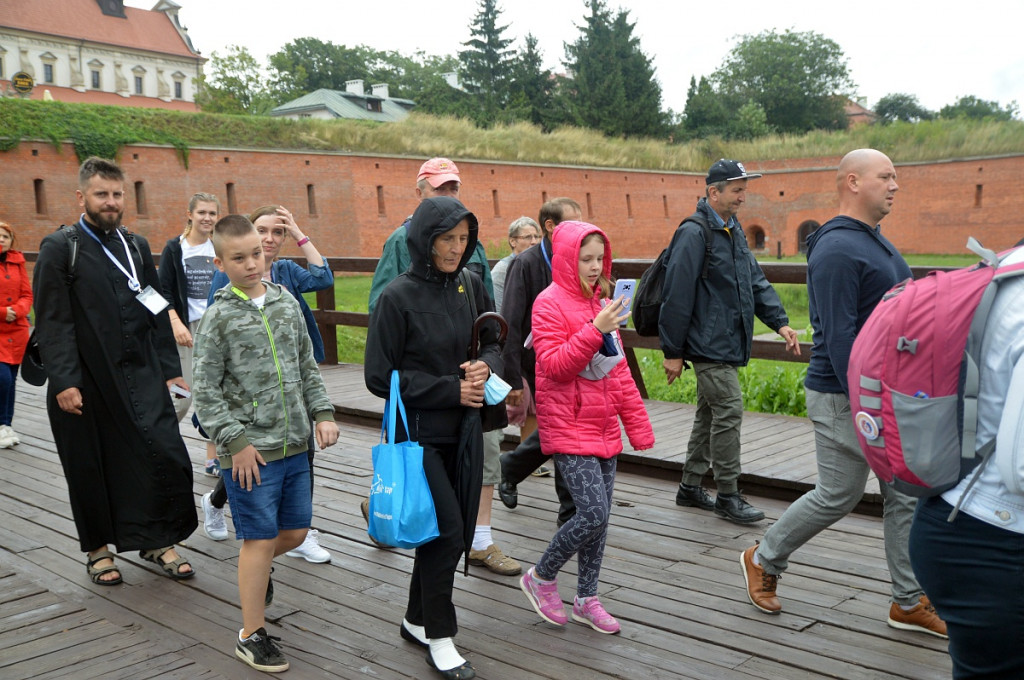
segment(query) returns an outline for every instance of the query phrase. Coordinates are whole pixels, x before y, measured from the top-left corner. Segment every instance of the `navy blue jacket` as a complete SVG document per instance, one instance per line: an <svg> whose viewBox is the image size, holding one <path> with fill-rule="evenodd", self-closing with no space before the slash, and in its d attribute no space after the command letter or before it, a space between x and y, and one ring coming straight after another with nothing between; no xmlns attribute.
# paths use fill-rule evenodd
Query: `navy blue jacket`
<svg viewBox="0 0 1024 680"><path fill-rule="evenodd" d="M731 229L726 231L710 213L712 209L702 197L695 213L680 226L673 237L667 262L659 327L660 344L665 358L720 363L736 366L746 365L750 358L754 315L775 331L790 323L778 296L748 248L745 236L738 222L733 220ZM708 224L712 238L712 249L708 279L702 279L705 251L703 228L692 221Z"/></svg>
<svg viewBox="0 0 1024 680"><path fill-rule="evenodd" d="M896 284L912 276L910 268L896 249L880 232L880 226L872 227L858 220L841 215L830 220L808 237L808 258L807 281L811 325L814 330L810 362L804 387L820 392L849 394L847 383L847 369L853 341L870 314L885 293Z"/></svg>

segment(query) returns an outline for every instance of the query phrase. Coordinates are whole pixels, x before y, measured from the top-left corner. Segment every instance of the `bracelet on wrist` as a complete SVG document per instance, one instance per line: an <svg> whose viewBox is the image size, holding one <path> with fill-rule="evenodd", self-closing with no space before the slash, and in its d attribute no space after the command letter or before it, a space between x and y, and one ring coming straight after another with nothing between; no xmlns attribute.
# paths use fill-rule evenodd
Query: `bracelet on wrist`
<svg viewBox="0 0 1024 680"><path fill-rule="evenodd" d="M307 243L310 242L310 238L308 236L304 236L303 238L297 241L297 247L301 247Z"/></svg>

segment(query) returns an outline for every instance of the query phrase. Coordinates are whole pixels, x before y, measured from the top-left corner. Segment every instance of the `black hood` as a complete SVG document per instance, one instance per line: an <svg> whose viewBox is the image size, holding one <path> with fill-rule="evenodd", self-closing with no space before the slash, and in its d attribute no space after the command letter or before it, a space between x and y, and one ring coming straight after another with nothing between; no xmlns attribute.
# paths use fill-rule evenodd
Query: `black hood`
<svg viewBox="0 0 1024 680"><path fill-rule="evenodd" d="M422 200L412 216L407 233L407 243L410 256L410 266L409 271L418 277L432 281L444 281L446 277L454 279L473 255L478 239L478 219L459 200L449 197L433 197ZM436 269L431 255L433 243L438 236L455 228L464 219L468 220L469 234L466 248L458 267L454 273L446 274Z"/></svg>

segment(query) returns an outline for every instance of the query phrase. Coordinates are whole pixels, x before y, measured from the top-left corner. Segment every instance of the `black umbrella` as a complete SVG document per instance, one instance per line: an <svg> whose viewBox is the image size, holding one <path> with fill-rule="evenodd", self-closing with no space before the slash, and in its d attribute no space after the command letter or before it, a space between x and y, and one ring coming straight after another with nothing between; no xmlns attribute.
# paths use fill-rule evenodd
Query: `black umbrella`
<svg viewBox="0 0 1024 680"><path fill-rule="evenodd" d="M481 415L476 409L466 408L461 422L455 466L455 492L464 524L464 543L465 547L464 574L468 576L468 553L473 541L481 493L483 465L483 433ZM507 324L501 316L493 312L486 312L478 317L474 323L469 356L471 361L477 360L479 353L479 330L482 323L491 320L498 322L500 329L499 342L503 340L507 333ZM504 413L504 404L499 407Z"/></svg>

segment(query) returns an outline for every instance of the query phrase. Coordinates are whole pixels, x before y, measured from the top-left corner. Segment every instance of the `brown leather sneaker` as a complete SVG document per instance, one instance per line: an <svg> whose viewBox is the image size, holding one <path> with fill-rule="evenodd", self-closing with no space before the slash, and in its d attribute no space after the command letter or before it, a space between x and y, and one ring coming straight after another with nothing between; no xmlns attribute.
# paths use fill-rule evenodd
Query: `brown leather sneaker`
<svg viewBox="0 0 1024 680"><path fill-rule="evenodd" d="M887 622L889 626L894 628L930 634L944 639L948 639L946 624L937 614L927 597L923 595L918 604L908 611L903 610L901 606L894 602L891 605Z"/></svg>
<svg viewBox="0 0 1024 680"><path fill-rule="evenodd" d="M506 556L496 544L493 544L485 550L469 550L469 565L484 566L493 573L500 575L516 575L522 572L521 566L517 561L510 557Z"/></svg>
<svg viewBox="0 0 1024 680"><path fill-rule="evenodd" d="M741 553L740 560L749 600L757 608L765 613L776 614L782 610L781 604L776 596L777 583L780 577L766 573L762 566L753 563L753 555L757 548L756 545Z"/></svg>

